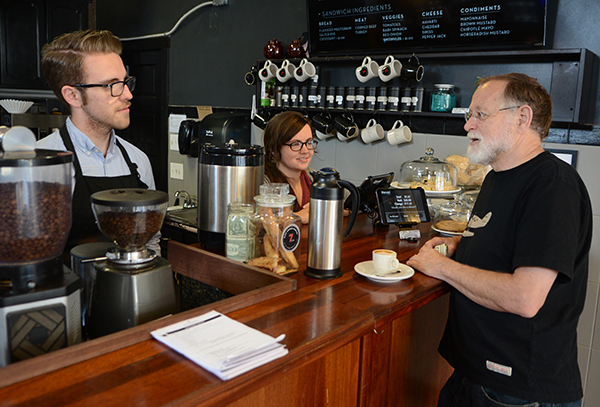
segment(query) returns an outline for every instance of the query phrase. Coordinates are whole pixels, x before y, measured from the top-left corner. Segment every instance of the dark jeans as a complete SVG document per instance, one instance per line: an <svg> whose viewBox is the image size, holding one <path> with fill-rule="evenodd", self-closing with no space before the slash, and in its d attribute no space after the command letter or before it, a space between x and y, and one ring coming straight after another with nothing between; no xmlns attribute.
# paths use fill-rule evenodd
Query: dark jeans
<svg viewBox="0 0 600 407"><path fill-rule="evenodd" d="M543 403L525 400L502 394L474 383L454 372L441 391L438 402L438 407L510 407L514 406L527 407L581 407L583 401L579 401L564 403Z"/></svg>

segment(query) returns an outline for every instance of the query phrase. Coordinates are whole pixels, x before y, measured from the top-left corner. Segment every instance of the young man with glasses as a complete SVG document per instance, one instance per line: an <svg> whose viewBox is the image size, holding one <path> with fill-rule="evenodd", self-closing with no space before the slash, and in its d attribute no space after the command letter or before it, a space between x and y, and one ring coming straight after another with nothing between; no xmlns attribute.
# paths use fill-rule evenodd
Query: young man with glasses
<svg viewBox="0 0 600 407"><path fill-rule="evenodd" d="M132 95L135 85L135 78L128 76L121 58L122 45L119 39L108 31L88 30L64 34L43 47L41 63L43 72L49 86L71 114L62 128L38 142L36 148L74 152L74 179L72 203L73 221L66 252L76 245L90 241L105 240L95 223L89 197L97 191L119 188L156 188L149 159L141 150L116 135L114 131L127 128L130 123L130 110ZM149 242L148 247L160 254L157 235Z"/></svg>
<svg viewBox="0 0 600 407"><path fill-rule="evenodd" d="M551 122L552 102L546 90L534 79L522 74L509 74L482 79L472 98L465 128L471 141L466 154L473 162L492 165L492 171L486 176L467 227L462 236L451 238L434 237L406 263L426 274L445 281L452 286L448 322L438 351L456 369L441 392L438 406L580 406L582 397L581 381L577 361L577 325L585 300L592 229L591 203L585 185L574 168L542 149L542 140L547 137ZM444 243L448 245L447 257L437 252L434 247Z"/></svg>

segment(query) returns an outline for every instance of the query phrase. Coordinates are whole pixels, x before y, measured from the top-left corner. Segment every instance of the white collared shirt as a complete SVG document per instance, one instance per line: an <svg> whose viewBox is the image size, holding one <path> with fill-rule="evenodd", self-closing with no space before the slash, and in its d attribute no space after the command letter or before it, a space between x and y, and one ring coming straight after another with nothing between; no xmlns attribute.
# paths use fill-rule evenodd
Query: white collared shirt
<svg viewBox="0 0 600 407"><path fill-rule="evenodd" d="M74 125L69 117L66 121L66 125L84 176L97 177L113 177L125 175L129 175L131 171L116 143L117 138L124 148L132 162L137 164L141 180L152 190L156 189L155 183L150 162L145 153L135 146L115 134L112 129L106 158L100 149L83 133ZM58 131L55 132L37 142L35 148L63 151L67 150ZM73 168L72 173L73 179L72 188L75 188L75 172Z"/></svg>

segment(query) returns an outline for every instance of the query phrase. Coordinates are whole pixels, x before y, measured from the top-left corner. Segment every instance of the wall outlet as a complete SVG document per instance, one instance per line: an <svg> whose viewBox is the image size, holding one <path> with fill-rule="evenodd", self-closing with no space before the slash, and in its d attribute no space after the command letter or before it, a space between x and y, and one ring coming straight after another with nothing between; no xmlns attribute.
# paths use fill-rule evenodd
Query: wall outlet
<svg viewBox="0 0 600 407"><path fill-rule="evenodd" d="M170 163L170 177L174 179L184 180L183 179L183 164L181 163Z"/></svg>
<svg viewBox="0 0 600 407"><path fill-rule="evenodd" d="M179 152L178 139L178 134L174 134L170 133L169 135L170 143L170 150Z"/></svg>

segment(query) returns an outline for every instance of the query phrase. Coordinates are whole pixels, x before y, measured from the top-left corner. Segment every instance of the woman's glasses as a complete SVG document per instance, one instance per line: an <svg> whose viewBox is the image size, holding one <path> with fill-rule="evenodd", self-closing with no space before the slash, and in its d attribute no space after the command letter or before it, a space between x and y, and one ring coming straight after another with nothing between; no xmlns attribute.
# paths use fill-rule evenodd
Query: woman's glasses
<svg viewBox="0 0 600 407"><path fill-rule="evenodd" d="M305 142L296 141L288 144L282 144L288 146L289 146L291 150L297 152L302 150L303 146L305 146L309 150L313 150L317 147L318 143L318 141L316 140L312 140L312 139Z"/></svg>

